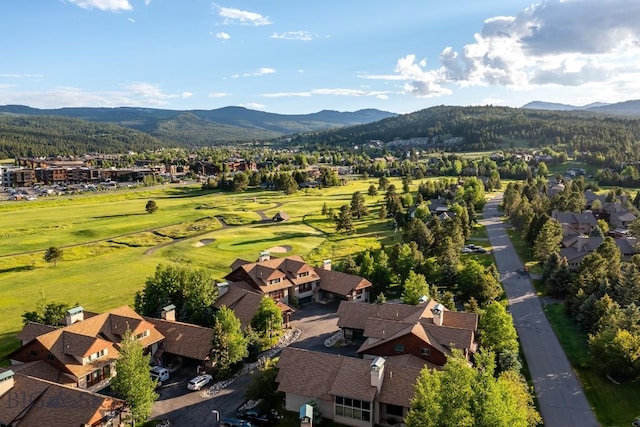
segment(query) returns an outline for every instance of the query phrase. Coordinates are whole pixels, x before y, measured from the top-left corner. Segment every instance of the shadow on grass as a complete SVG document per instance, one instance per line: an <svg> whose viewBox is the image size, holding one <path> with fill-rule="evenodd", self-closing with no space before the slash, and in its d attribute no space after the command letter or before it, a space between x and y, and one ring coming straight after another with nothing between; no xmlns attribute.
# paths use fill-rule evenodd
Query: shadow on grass
<svg viewBox="0 0 640 427"><path fill-rule="evenodd" d="M289 233L283 232L281 233L276 233L275 237L268 238L251 240L247 241L239 242L231 244L231 246L246 246L261 243L276 242L280 242L284 240L290 239L294 239L312 237L320 237L316 234L312 233Z"/></svg>
<svg viewBox="0 0 640 427"><path fill-rule="evenodd" d="M36 266L32 265L21 265L23 266L9 267L11 268L0 269L0 274L5 273L12 273L26 271L34 270Z"/></svg>
<svg viewBox="0 0 640 427"><path fill-rule="evenodd" d="M142 212L140 213L124 214L108 215L98 216L94 216L93 219L98 219L115 218L128 217L132 216L147 215L147 213L146 212Z"/></svg>

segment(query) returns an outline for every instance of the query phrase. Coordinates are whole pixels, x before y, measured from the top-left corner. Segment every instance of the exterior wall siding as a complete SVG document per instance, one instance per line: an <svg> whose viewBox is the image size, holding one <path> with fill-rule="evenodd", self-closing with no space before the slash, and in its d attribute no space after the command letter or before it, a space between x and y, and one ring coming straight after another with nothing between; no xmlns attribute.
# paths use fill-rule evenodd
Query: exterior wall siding
<svg viewBox="0 0 640 427"><path fill-rule="evenodd" d="M410 354L440 366L446 365L446 356L440 351L412 335L409 335L400 337L395 340L381 344L373 348L367 350L365 354L376 356L390 356L406 354ZM421 354L421 348L429 348L430 352L429 356L426 357ZM399 352L396 351L396 344L400 344L404 346L403 351Z"/></svg>
<svg viewBox="0 0 640 427"><path fill-rule="evenodd" d="M294 412L299 413L300 407L305 404L312 400L318 403L318 408L320 411L322 417L328 419L334 419L333 401L322 400L318 399L313 399L308 397L290 393L286 393L285 398L285 409Z"/></svg>

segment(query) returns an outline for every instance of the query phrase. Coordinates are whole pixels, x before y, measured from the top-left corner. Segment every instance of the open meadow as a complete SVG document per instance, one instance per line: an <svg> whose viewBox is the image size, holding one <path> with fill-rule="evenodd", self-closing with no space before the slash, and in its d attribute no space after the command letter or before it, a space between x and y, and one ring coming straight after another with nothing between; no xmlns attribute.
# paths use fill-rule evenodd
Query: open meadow
<svg viewBox="0 0 640 427"><path fill-rule="evenodd" d="M0 312L0 359L20 345L15 337L22 326L21 314L34 309L42 294L47 300L82 305L88 310L99 312L124 304L133 304L133 297L160 263L175 263L209 269L216 279L222 279L229 271L230 264L237 258L255 260L261 250L271 250L274 255L297 254L317 266L326 258L336 261L365 249L395 242L397 237L388 220L377 219L383 195L367 196L367 188L378 180L350 180L346 186L301 190L292 195L266 190L249 190L243 193L203 192L199 185L162 187L147 190L95 193L70 197L0 203ZM365 219L354 221L356 233L352 235L335 234L335 223L321 213L323 205L335 209L350 202L354 191L362 192L370 212ZM43 261L44 251L51 246L62 248L64 257L55 264ZM144 212L147 200L155 200L159 208L153 215ZM286 212L291 218L284 222L275 222L270 219L280 211ZM391 180L397 187L401 187L400 181Z"/></svg>

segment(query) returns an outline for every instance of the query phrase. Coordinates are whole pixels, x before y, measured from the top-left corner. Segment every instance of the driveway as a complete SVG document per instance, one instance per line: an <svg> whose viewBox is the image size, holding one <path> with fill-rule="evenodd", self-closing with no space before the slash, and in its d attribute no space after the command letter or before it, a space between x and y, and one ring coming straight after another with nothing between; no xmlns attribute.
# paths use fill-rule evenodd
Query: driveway
<svg viewBox="0 0 640 427"><path fill-rule="evenodd" d="M502 200L501 194L488 202L484 209L484 218L481 222L485 225L509 303L514 322L531 375L543 420L546 427L594 427L599 425L580 384L559 342L546 317L540 300L537 296L528 276L518 273L523 270L523 265L514 250L498 211L498 206Z"/></svg>
<svg viewBox="0 0 640 427"><path fill-rule="evenodd" d="M241 376L228 386L220 390L214 397L207 389L195 392L189 391L186 387L188 381L196 375L194 368L183 368L172 374L170 380L158 390L160 396L153 407L151 418L156 419L170 418L175 426L185 426L214 425L212 411L217 410L221 417L233 416L236 412L237 408L245 402L244 392L251 383L251 376L247 374ZM301 334L297 341L289 346L316 351L320 351L353 356L358 346L336 347L326 348L323 341L338 330L337 323L338 318L336 313L338 302L324 305L318 304L311 304L297 310L293 315L290 323L293 328L301 329Z"/></svg>

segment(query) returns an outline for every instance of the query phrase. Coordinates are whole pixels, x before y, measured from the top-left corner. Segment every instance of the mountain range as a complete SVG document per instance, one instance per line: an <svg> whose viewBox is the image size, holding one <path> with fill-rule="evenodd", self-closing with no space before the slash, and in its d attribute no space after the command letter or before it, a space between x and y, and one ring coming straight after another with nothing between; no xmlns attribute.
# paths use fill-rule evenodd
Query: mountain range
<svg viewBox="0 0 640 427"><path fill-rule="evenodd" d="M629 100L624 102L612 103L602 103L598 102L582 106L571 105L569 104L555 103L540 101L532 101L522 106L522 108L527 109L562 111L584 111L607 114L617 115L640 116L640 100Z"/></svg>
<svg viewBox="0 0 640 427"><path fill-rule="evenodd" d="M18 105L0 106L0 114L36 116L60 116L85 120L90 122L109 123L144 132L167 142L198 145L204 145L213 143L272 139L291 134L320 131L374 122L385 118L397 116L397 114L374 109L365 109L352 112L344 112L325 110L311 114L285 115L252 110L242 107L227 107L210 110L173 110L129 107L107 108L75 108L41 109Z"/></svg>

